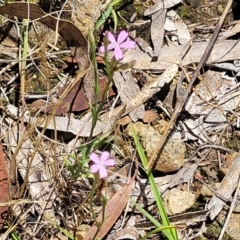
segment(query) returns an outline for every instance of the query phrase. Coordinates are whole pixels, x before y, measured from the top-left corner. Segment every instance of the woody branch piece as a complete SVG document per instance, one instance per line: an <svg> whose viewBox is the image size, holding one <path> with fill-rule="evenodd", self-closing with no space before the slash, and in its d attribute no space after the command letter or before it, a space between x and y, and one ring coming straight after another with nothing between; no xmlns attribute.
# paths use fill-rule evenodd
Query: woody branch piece
<svg viewBox="0 0 240 240"><path fill-rule="evenodd" d="M231 6L233 1L229 0L221 17L218 23L206 49L205 50L203 55L192 77L187 89L186 90L184 95L179 102L173 113L168 125L159 141L155 150L147 166L147 170L150 171L152 168L158 155L161 150L170 130L173 125L174 121L178 118L178 116L182 109L195 81L199 72L202 67L207 61L210 55L219 33L225 19Z"/></svg>

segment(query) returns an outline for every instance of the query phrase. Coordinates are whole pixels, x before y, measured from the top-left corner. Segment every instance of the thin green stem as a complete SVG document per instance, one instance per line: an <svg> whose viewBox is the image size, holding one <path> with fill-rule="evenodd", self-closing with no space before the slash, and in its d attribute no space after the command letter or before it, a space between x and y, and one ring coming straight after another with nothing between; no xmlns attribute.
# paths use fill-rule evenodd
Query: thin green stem
<svg viewBox="0 0 240 240"><path fill-rule="evenodd" d="M92 30L89 35L89 41L90 45L91 57L93 67L94 75L94 102L95 104L91 107L92 111L92 124L89 139L89 141L91 141L93 136L93 132L97 122L98 118L98 106L97 106L99 91L98 73L98 68L96 60L96 46Z"/></svg>
<svg viewBox="0 0 240 240"><path fill-rule="evenodd" d="M93 206L93 199L95 191L97 185L98 179L97 175L95 175L93 181L92 188L90 192L90 210L91 212L95 223L97 223L97 220Z"/></svg>

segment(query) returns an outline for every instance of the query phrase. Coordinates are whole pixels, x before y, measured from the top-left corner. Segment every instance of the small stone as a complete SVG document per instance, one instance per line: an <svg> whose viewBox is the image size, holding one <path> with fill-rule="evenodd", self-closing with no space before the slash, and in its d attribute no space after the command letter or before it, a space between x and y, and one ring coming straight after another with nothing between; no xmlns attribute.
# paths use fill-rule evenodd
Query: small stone
<svg viewBox="0 0 240 240"><path fill-rule="evenodd" d="M218 190L221 185L221 183L217 182L219 183L213 183L210 187L214 190L214 191L212 191L207 186L203 185L201 191L201 195L207 198L209 198L213 196L214 194L214 192L215 191L217 190Z"/></svg>
<svg viewBox="0 0 240 240"><path fill-rule="evenodd" d="M193 206L195 202L195 196L192 192L188 191L182 191L178 189L173 189L167 193L164 197L163 200L166 211L168 215L173 215L182 213Z"/></svg>
<svg viewBox="0 0 240 240"><path fill-rule="evenodd" d="M184 163L184 160L186 149L185 145L181 140L177 139L169 138L171 139L167 139L161 154L160 155L155 164L154 169L163 172L170 172L178 170ZM146 124L140 123L142 122L138 122L134 124L133 125L133 126L139 137L145 150L146 150L146 154L149 160L151 158L157 146L157 144L161 136L158 131L156 131L150 126ZM129 130L127 134L131 135Z"/></svg>
<svg viewBox="0 0 240 240"><path fill-rule="evenodd" d="M94 26L97 20L101 15L101 1L99 0L87 0L89 1L82 0L76 1L72 0L68 2L68 3L72 10L72 15L71 19L74 24L79 28L84 36L87 37L90 31Z"/></svg>
<svg viewBox="0 0 240 240"><path fill-rule="evenodd" d="M212 192L207 186L203 185L201 189L201 195L205 197L209 197L208 198L213 196L213 193Z"/></svg>

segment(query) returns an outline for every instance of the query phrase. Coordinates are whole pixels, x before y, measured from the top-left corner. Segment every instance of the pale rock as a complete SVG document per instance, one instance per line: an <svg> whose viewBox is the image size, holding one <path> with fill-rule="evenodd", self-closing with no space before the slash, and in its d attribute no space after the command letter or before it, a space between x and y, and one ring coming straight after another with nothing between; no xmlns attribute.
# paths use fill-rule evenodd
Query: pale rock
<svg viewBox="0 0 240 240"><path fill-rule="evenodd" d="M154 168L156 170L163 172L170 172L178 170L184 163L184 158L186 150L185 144L180 140L179 139L175 139L169 138L171 139L166 140L166 144L165 144L162 152L159 157L156 161ZM156 148L158 142L161 137L161 136L158 131L154 130L153 127L150 126L146 124L140 123L142 122L138 122L134 124L133 125L133 126L139 137L146 152L147 156L149 160L152 156L152 155ZM128 131L128 134L131 135L130 131Z"/></svg>
<svg viewBox="0 0 240 240"><path fill-rule="evenodd" d="M172 215L179 214L184 212L188 209L192 207L195 203L195 196L192 192L188 191L182 191L178 189L173 189L167 193L164 197L163 200L166 211L168 215Z"/></svg>
<svg viewBox="0 0 240 240"><path fill-rule="evenodd" d="M207 198L213 197L214 193L214 191L216 191L221 185L221 183L217 182L215 183L213 183L210 187L210 188L204 185L202 187L201 191L201 195ZM210 190L213 189L213 191Z"/></svg>
<svg viewBox="0 0 240 240"><path fill-rule="evenodd" d="M84 36L87 37L89 33L93 28L98 19L101 15L101 10L102 12L101 6L102 4L100 0L86 0L88 1L83 0L79 0L73 1L75 0L70 0L68 3L70 6L72 10L72 15L71 19L74 24L79 28Z"/></svg>

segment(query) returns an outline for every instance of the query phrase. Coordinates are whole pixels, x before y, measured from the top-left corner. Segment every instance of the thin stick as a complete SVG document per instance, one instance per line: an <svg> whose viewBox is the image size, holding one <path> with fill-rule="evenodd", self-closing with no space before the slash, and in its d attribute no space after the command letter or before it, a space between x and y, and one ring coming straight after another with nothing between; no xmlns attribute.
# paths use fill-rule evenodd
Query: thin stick
<svg viewBox="0 0 240 240"><path fill-rule="evenodd" d="M233 199L229 210L228 213L227 218L226 216L225 222L222 229L221 228L221 232L219 236L218 240L222 240L224 234L228 225L230 218L236 202L239 191L240 185L240 177L239 175L238 183Z"/></svg>
<svg viewBox="0 0 240 240"><path fill-rule="evenodd" d="M199 72L202 67L207 61L210 55L215 42L217 38L224 21L232 4L233 0L229 0L221 17L219 22L218 23L206 49L205 50L203 55L192 77L187 89L186 90L184 95L181 99L174 111L172 116L168 124L168 125L159 141L155 150L147 166L147 171L151 170L151 169L154 164L157 157L158 156L161 149L168 135L169 131L173 125L174 122L177 118L182 109L195 81Z"/></svg>
<svg viewBox="0 0 240 240"><path fill-rule="evenodd" d="M25 90L26 72L26 61L28 49L28 37L29 25L30 13L30 9L29 2L27 2L28 10L28 15L26 19L23 19L23 46L22 57L24 61L21 64L20 77L21 85L20 89L21 95L22 108L22 112L24 112L25 108ZM24 116L22 116L21 121L21 130L23 133L24 129Z"/></svg>

